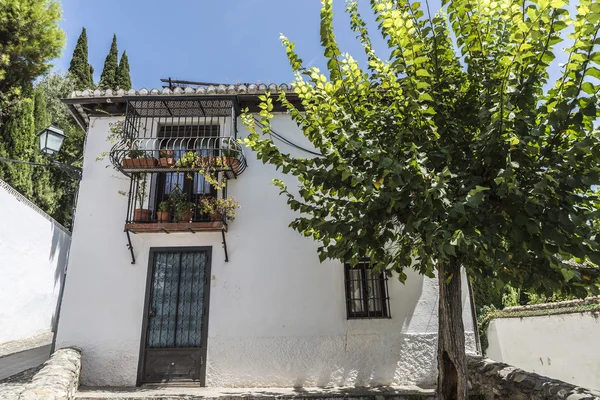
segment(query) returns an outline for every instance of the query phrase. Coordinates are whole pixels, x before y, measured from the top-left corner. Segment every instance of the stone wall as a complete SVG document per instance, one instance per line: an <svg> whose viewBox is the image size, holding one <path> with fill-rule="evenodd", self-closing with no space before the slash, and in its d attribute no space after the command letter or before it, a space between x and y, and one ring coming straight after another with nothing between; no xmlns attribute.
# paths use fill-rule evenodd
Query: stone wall
<svg viewBox="0 0 600 400"><path fill-rule="evenodd" d="M81 366L81 354L80 350L72 348L64 348L56 351L32 380L24 389L18 398L20 400L72 400L79 385L79 378Z"/></svg>
<svg viewBox="0 0 600 400"><path fill-rule="evenodd" d="M546 400L553 399L576 400L600 400L600 391L590 390L572 385L562 381L556 380L522 370L507 364L476 356L468 356L469 379L471 387L471 394L478 394L484 396L487 400L500 399L523 400Z"/></svg>

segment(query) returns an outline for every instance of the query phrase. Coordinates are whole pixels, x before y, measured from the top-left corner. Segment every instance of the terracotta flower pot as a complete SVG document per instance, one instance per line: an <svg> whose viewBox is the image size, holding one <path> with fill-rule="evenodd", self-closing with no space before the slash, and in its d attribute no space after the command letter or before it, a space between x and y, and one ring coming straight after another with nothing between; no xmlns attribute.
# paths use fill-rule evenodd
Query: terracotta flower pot
<svg viewBox="0 0 600 400"><path fill-rule="evenodd" d="M190 223L191 223L193 219L194 215L193 209L189 211L185 212L182 217L182 220L177 222Z"/></svg>
<svg viewBox="0 0 600 400"><path fill-rule="evenodd" d="M135 209L134 212L134 222L146 222L151 220L152 212L151 210L145 209Z"/></svg>
<svg viewBox="0 0 600 400"><path fill-rule="evenodd" d="M134 159L129 158L126 158L122 159L122 166L126 168L133 168L134 166L134 162L133 164Z"/></svg>
<svg viewBox="0 0 600 400"><path fill-rule="evenodd" d="M222 213L221 211L218 211L211 215L211 221L222 221L223 218Z"/></svg>
<svg viewBox="0 0 600 400"><path fill-rule="evenodd" d="M124 158L122 161L122 165L127 168L150 168L156 166L158 162L156 158Z"/></svg>
<svg viewBox="0 0 600 400"><path fill-rule="evenodd" d="M167 222L171 222L171 212L167 211L165 212L157 211L156 215L157 219L158 222L162 223Z"/></svg>
<svg viewBox="0 0 600 400"><path fill-rule="evenodd" d="M158 159L158 164L162 167L170 167L175 166L176 163L174 158L172 158L162 157Z"/></svg>

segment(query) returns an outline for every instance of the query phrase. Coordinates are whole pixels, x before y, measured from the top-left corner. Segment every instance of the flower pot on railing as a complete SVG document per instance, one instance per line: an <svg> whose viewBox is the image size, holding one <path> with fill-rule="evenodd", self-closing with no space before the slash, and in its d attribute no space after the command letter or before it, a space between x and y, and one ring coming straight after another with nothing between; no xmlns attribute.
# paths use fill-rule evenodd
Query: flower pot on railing
<svg viewBox="0 0 600 400"><path fill-rule="evenodd" d="M172 222L171 221L171 212L167 211L157 211L156 215L157 221L157 222L162 223Z"/></svg>
<svg viewBox="0 0 600 400"><path fill-rule="evenodd" d="M211 221L222 221L223 219L223 215L221 211L217 211L210 215L211 219Z"/></svg>
<svg viewBox="0 0 600 400"><path fill-rule="evenodd" d="M175 166L176 162L175 158L174 157L174 150L173 150L167 149L169 150L160 150L159 155L158 164L162 167L171 167Z"/></svg>
<svg viewBox="0 0 600 400"><path fill-rule="evenodd" d="M134 212L134 222L147 222L151 220L152 212L151 210L145 209L135 209Z"/></svg>
<svg viewBox="0 0 600 400"><path fill-rule="evenodd" d="M126 168L151 168L156 166L158 162L156 158L152 157L146 157L146 155L143 151L137 150L131 150L126 158L122 159L122 166Z"/></svg>

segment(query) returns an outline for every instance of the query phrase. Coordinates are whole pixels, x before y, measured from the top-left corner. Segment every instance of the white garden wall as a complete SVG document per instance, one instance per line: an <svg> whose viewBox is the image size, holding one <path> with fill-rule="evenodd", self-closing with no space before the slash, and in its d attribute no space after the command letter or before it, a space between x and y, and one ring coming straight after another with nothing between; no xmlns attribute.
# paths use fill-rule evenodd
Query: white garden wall
<svg viewBox="0 0 600 400"><path fill-rule="evenodd" d="M0 180L0 343L25 339L51 331L56 312L56 306L67 258L71 238L68 231L4 182Z"/></svg>
<svg viewBox="0 0 600 400"><path fill-rule="evenodd" d="M83 349L82 383L88 385L132 386L136 383L149 250L153 247L184 246L212 246L212 268L208 335L207 386L274 387L338 385L372 385L413 383L432 385L435 381L435 368L437 325L437 281L410 274L406 286L391 278L389 283L392 318L383 320L346 320L343 268L339 262L328 261L319 264L316 250L318 244L287 227L294 215L271 182L275 176L294 183L270 166L263 165L251 152L247 151L248 169L236 180L231 181L227 193L236 197L241 205L237 218L230 224L227 239L230 262L225 263L220 233L139 234L131 236L137 263L132 265L123 230L128 200L117 192L128 190L128 181L122 174L107 167L108 161L95 161L98 154L111 148L106 139L112 119L91 117L85 152L83 180L81 184L70 266L58 334L58 347L75 346ZM276 130L299 144L304 139L298 128L286 115L276 115L273 125ZM463 293L465 323L470 349L474 349L472 320L466 287ZM241 137L248 134L242 127Z"/></svg>
<svg viewBox="0 0 600 400"><path fill-rule="evenodd" d="M600 389L600 316L591 312L517 318L501 318L492 320L487 331L489 346L486 353L489 358L497 361L501 361L519 368L588 388Z"/></svg>

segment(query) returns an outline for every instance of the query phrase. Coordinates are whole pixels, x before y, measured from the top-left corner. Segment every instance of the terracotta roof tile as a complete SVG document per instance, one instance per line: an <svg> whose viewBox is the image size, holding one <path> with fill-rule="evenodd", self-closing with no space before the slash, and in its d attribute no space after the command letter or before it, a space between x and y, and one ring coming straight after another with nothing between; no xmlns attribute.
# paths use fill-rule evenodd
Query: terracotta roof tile
<svg viewBox="0 0 600 400"><path fill-rule="evenodd" d="M272 83L267 85L263 83L257 84L252 83L250 84L212 85L204 86L200 86L196 88L188 87L185 88L177 87L173 89L165 88L153 88L149 90L145 88L137 90L131 89L127 91L121 89L115 90L109 89L105 90L97 89L88 89L80 91L74 91L69 98L94 98L111 97L134 96L145 96L150 95L154 96L169 95L226 94L257 94L269 91L274 92L278 92L283 91L288 92L292 92L292 86L286 83L278 85Z"/></svg>

